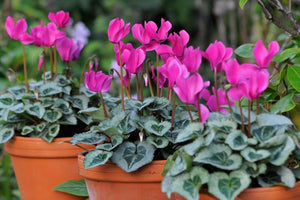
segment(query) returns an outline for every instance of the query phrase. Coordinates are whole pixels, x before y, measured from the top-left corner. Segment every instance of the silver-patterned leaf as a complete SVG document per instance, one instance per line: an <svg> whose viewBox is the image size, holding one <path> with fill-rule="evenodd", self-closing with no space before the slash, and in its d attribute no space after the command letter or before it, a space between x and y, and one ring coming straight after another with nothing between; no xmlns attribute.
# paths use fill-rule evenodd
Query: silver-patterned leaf
<svg viewBox="0 0 300 200"><path fill-rule="evenodd" d="M256 161L264 159L270 156L272 154L268 151L263 149L257 150L251 147L249 147L245 148L245 149L241 151L241 154L247 161L252 162L256 162Z"/></svg>
<svg viewBox="0 0 300 200"><path fill-rule="evenodd" d="M19 103L19 104L13 106L9 108L9 110L15 113L23 113L25 111L24 104L23 103Z"/></svg>
<svg viewBox="0 0 300 200"><path fill-rule="evenodd" d="M44 116L45 112L45 110L43 106L42 106L40 102L36 102L33 104L29 104L25 105L25 109L27 112L28 113L31 115L38 117L40 119Z"/></svg>
<svg viewBox="0 0 300 200"><path fill-rule="evenodd" d="M85 169L88 169L93 168L97 166L105 164L109 159L110 158L112 157L113 153L113 152L106 151L100 150L94 150L87 153L84 158L83 164Z"/></svg>
<svg viewBox="0 0 300 200"><path fill-rule="evenodd" d="M225 141L225 143L229 145L233 150L241 150L248 146L248 139L246 135L243 132L239 131L232 131L227 137Z"/></svg>
<svg viewBox="0 0 300 200"><path fill-rule="evenodd" d="M15 132L14 133L14 128L1 128L0 131L0 143L4 143L6 142L14 136Z"/></svg>
<svg viewBox="0 0 300 200"><path fill-rule="evenodd" d="M54 123L52 122L56 122L62 117L62 113L60 111L56 110L48 110L44 112L46 113L45 114L43 118L44 119L49 122Z"/></svg>
<svg viewBox="0 0 300 200"><path fill-rule="evenodd" d="M12 94L8 93L3 93L5 94L0 95L0 108L8 108L12 106L13 106L14 100L14 96Z"/></svg>
<svg viewBox="0 0 300 200"><path fill-rule="evenodd" d="M22 129L21 135L24 135L22 136L27 135L33 132L34 130L34 128L30 126L24 126Z"/></svg>
<svg viewBox="0 0 300 200"><path fill-rule="evenodd" d="M172 125L170 122L166 121L158 123L158 122L151 120L146 122L144 128L149 132L154 134L158 136L162 136L169 131Z"/></svg>
<svg viewBox="0 0 300 200"><path fill-rule="evenodd" d="M48 82L42 85L38 88L39 94L41 97L55 95L53 94L58 94L62 92L62 87L60 87L56 84L58 83L52 82Z"/></svg>

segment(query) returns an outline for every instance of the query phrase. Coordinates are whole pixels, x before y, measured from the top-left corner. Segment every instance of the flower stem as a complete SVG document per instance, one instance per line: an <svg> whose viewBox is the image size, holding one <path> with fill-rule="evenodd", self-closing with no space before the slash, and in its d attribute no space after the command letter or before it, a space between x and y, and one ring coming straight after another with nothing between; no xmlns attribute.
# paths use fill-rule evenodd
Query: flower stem
<svg viewBox="0 0 300 200"><path fill-rule="evenodd" d="M53 61L53 56L52 47L48 48L50 49L50 63L51 75L51 79L53 82L54 79L54 75L53 77L54 72Z"/></svg>
<svg viewBox="0 0 300 200"><path fill-rule="evenodd" d="M199 120L199 122L202 123L201 110L201 108L199 100L199 96L198 94L197 101L197 105Z"/></svg>
<svg viewBox="0 0 300 200"><path fill-rule="evenodd" d="M152 62L151 61L152 60L147 61L146 68L147 77L149 85L151 96L151 97L155 97L154 96L153 90L151 82L150 77L148 66L148 62Z"/></svg>
<svg viewBox="0 0 300 200"><path fill-rule="evenodd" d="M101 91L99 91L101 101L104 114L105 118L107 118L107 114L104 101L103 96Z"/></svg>
<svg viewBox="0 0 300 200"><path fill-rule="evenodd" d="M226 92L226 97L229 108L229 112L232 113L232 106L231 106L229 97L227 91Z"/></svg>
<svg viewBox="0 0 300 200"><path fill-rule="evenodd" d="M43 70L43 82L45 85L46 79L46 73L47 69L46 58L46 52L44 46L43 48L43 52L45 56L44 58L43 65L44 63Z"/></svg>
<svg viewBox="0 0 300 200"><path fill-rule="evenodd" d="M27 93L29 93L29 87L27 73L26 59L25 48L23 43L22 46L23 54L23 58L24 72L25 81L26 89Z"/></svg>
<svg viewBox="0 0 300 200"><path fill-rule="evenodd" d="M144 97L143 96L144 82L144 76L143 78L144 73L144 69L143 68L141 72L142 76L140 79L140 99L142 102Z"/></svg>
<svg viewBox="0 0 300 200"><path fill-rule="evenodd" d="M219 112L220 111L219 100L218 95L218 91L217 76L217 68L215 65L214 71L214 75L215 89L216 100L217 106L217 111Z"/></svg>
<svg viewBox="0 0 300 200"><path fill-rule="evenodd" d="M189 116L191 120L191 122L193 122L193 118L189 107L187 103L186 102L186 107L189 114Z"/></svg>
<svg viewBox="0 0 300 200"><path fill-rule="evenodd" d="M239 102L240 113L241 119L242 132L245 133L245 129L244 120L242 109L241 100Z"/></svg>
<svg viewBox="0 0 300 200"><path fill-rule="evenodd" d="M257 115L259 115L259 98L257 98L256 101L256 107Z"/></svg>
<svg viewBox="0 0 300 200"><path fill-rule="evenodd" d="M123 77L123 69L121 57L121 52L120 43L118 43L119 57L120 66L121 80L120 78L121 82L121 96L122 110L126 109L125 108L124 103L124 89L123 91L124 87L123 89L124 84Z"/></svg>
<svg viewBox="0 0 300 200"><path fill-rule="evenodd" d="M136 75L136 87L137 95L137 99L140 100L139 86L138 75L137 73Z"/></svg>
<svg viewBox="0 0 300 200"><path fill-rule="evenodd" d="M56 41L54 44L54 56L55 70L55 74L59 73L58 72L57 61L57 50Z"/></svg>
<svg viewBox="0 0 300 200"><path fill-rule="evenodd" d="M171 124L175 123L174 122L175 110L175 91L173 91L173 102L172 111L172 115Z"/></svg>
<svg viewBox="0 0 300 200"><path fill-rule="evenodd" d="M96 55L92 55L94 56L88 58L84 64L84 66L80 76L79 85L81 85L84 74L84 73L89 62L89 61L95 57L96 57Z"/></svg>
<svg viewBox="0 0 300 200"><path fill-rule="evenodd" d="M250 113L251 111L252 103L253 102L249 101L248 106L248 138L252 137L251 136L251 118L250 120L251 116Z"/></svg>
<svg viewBox="0 0 300 200"><path fill-rule="evenodd" d="M157 97L161 96L160 95L159 88L159 71L157 70L156 74L157 72ZM156 65L158 69L159 61L159 56L157 53L156 58Z"/></svg>
<svg viewBox="0 0 300 200"><path fill-rule="evenodd" d="M9 68L8 67L8 71L12 72L18 84L19 82L20 84L20 81L16 73L13 69Z"/></svg>

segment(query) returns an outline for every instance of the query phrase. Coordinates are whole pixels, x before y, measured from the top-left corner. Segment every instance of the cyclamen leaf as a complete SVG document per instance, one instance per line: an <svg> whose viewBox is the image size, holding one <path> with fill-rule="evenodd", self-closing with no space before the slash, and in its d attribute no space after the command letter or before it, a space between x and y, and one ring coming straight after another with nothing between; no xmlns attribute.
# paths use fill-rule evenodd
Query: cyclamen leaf
<svg viewBox="0 0 300 200"><path fill-rule="evenodd" d="M0 143L4 143L6 142L13 137L15 132L14 133L14 128L1 128L0 131Z"/></svg>
<svg viewBox="0 0 300 200"><path fill-rule="evenodd" d="M164 137L154 136L150 136L148 137L147 137L146 141L151 144L155 146L157 148L164 148L168 146L169 142L169 140L168 139Z"/></svg>
<svg viewBox="0 0 300 200"><path fill-rule="evenodd" d="M88 191L84 180L78 180L80 181L73 180L69 180L71 181L67 181L53 188L53 190L63 192L74 195L78 196L87 197L88 195Z"/></svg>
<svg viewBox="0 0 300 200"><path fill-rule="evenodd" d="M188 126L181 131L179 133L176 139L176 142L184 142L189 140L192 139L196 138L200 136L203 130L203 125L201 123L197 123L195 122L188 125Z"/></svg>
<svg viewBox="0 0 300 200"><path fill-rule="evenodd" d="M229 175L223 172L216 172L212 174L208 183L209 192L221 200L234 200L242 191L248 187L251 182L251 180L249 176L244 172L240 170L238 170L230 173Z"/></svg>
<svg viewBox="0 0 300 200"><path fill-rule="evenodd" d="M107 136L101 135L96 131L89 131L87 132L82 133L78 134L75 134L72 138L70 142L73 144L71 145L81 144L85 144L89 145L98 144L105 141Z"/></svg>
<svg viewBox="0 0 300 200"><path fill-rule="evenodd" d="M235 131L231 133L230 133L227 137L225 141L225 143L229 145L233 150L241 150L245 148L248 144L248 139L247 137L243 132L239 131Z"/></svg>
<svg viewBox="0 0 300 200"><path fill-rule="evenodd" d="M57 121L62 117L62 113L60 111L56 110L47 110L45 113L44 117L42 118L45 119L47 121L52 123Z"/></svg>
<svg viewBox="0 0 300 200"><path fill-rule="evenodd" d="M162 136L170 130L171 126L172 126L170 122L166 121L159 123L155 121L151 120L152 121L147 121L145 124L145 129L149 132L154 134L158 136Z"/></svg>
<svg viewBox="0 0 300 200"><path fill-rule="evenodd" d="M0 95L0 108L8 108L12 106L14 101L14 99L13 95L9 93L5 93L5 94Z"/></svg>
<svg viewBox="0 0 300 200"><path fill-rule="evenodd" d="M44 84L39 87L38 92L39 90L39 95L42 96L50 96L56 94L58 94L62 92L62 88L57 85L57 83L53 82L48 82Z"/></svg>
<svg viewBox="0 0 300 200"><path fill-rule="evenodd" d="M154 155L155 148L150 144L146 142L139 142L135 143L129 142L124 142L115 150L113 155L112 158L112 162L116 163L122 169L127 172L132 172L149 163L152 162Z"/></svg>
<svg viewBox="0 0 300 200"><path fill-rule="evenodd" d="M106 151L100 150L94 150L92 151L87 153L85 157L84 158L83 165L84 163L84 168L87 169L93 168L97 166L105 164L109 159L110 158L112 157L113 153L113 152Z"/></svg>
<svg viewBox="0 0 300 200"><path fill-rule="evenodd" d="M36 102L33 104L29 104L25 105L25 110L30 114L34 116L36 116L41 119L44 115L45 114L45 110L43 106L42 106L40 102Z"/></svg>

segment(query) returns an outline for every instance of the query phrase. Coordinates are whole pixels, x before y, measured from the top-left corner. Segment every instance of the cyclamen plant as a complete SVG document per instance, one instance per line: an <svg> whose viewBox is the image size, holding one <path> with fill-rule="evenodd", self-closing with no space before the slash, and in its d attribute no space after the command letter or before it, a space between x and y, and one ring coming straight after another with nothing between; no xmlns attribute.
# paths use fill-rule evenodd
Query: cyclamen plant
<svg viewBox="0 0 300 200"><path fill-rule="evenodd" d="M7 89L0 97L0 142L3 143L7 141L15 135L19 136L40 137L49 143L56 137L69 137L75 134L67 130L67 127L76 132L81 132L93 121L87 108L98 103L92 99L98 99L94 94L74 81L71 72L70 62L78 59L80 53L84 45L79 41L75 41L67 37L65 32L61 28L65 28L69 22L69 12L60 11L56 13L49 13L49 19L53 21L44 26L42 20L40 24L31 28L30 35L27 31L27 23L25 19L20 19L14 24L13 18L8 16L5 23L5 27L9 36L13 39L19 41L23 48L23 54L25 85L20 82L16 74L12 69L9 69L16 77L18 84ZM37 65L39 70L43 67L43 74L42 81L33 81L29 83L27 74L26 57L24 45L33 44L37 47L40 47L42 52ZM65 72L59 74L57 63L57 52L67 67ZM46 58L50 63L50 71L47 67ZM49 55L47 59L46 53Z"/></svg>
<svg viewBox="0 0 300 200"><path fill-rule="evenodd" d="M142 44L135 49L131 43L122 43L123 38L130 33L130 23L126 24L122 19L116 18L111 21L108 28L108 38L114 45L115 58L121 70L112 69L111 73L117 73L120 79L121 99L101 94L108 91L113 78L105 74L101 71L95 72L91 66L85 74L85 84L88 89L100 94L104 118L100 119L98 124L91 127L90 131L74 135L71 141L73 145L81 143L97 145L95 150L86 153L84 163L86 169L101 165L110 160L127 172L132 172L149 163L153 160L162 159L167 159L163 173L165 177L162 183L162 191L167 193L169 197L175 192L191 200L199 199L199 190L202 185L207 185L210 193L223 200L232 200L244 190L252 185L269 186L278 184L293 187L296 181L295 175L299 178L299 171L287 168L288 163L297 159L294 153L298 149L300 136L290 119L282 115L272 114L259 103L260 97L269 85L270 74L267 69L275 55L280 49L276 41L270 42L268 50L260 39L255 45L252 52L257 64L249 63L239 64L236 59L231 59L233 51L218 40L211 44L205 51L201 51L199 47L188 46L189 34L183 30L178 33L169 33L172 26L170 22L162 19L160 28L153 21L132 25L132 36ZM198 70L201 65L203 56L209 61L214 77L215 82L211 94L208 89L210 82L204 81ZM149 51L155 51L157 57L155 65L146 58ZM136 98L133 98L133 90L130 83L134 74L136 82ZM226 76L227 84L219 85L217 81L220 75ZM149 86L151 97L144 98L145 87ZM243 107L246 99L248 106ZM94 111L98 108L89 108Z"/></svg>

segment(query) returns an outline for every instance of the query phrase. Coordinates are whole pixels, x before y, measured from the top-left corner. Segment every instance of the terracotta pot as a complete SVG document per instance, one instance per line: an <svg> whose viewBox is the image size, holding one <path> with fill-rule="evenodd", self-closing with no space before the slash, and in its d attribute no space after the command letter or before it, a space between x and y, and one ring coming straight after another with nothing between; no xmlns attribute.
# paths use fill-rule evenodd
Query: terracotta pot
<svg viewBox="0 0 300 200"><path fill-rule="evenodd" d="M18 184L22 199L23 200L82 200L86 198L83 198L61 192L51 190L56 186L68 180L79 180L83 178L78 173L77 157L78 153L82 152L82 148L65 143L58 144L62 141L70 140L72 138L60 138L54 139L52 143L46 142L39 138L20 137L16 136L4 144L5 151L10 154L13 166ZM81 145L89 150L92 146Z"/></svg>
<svg viewBox="0 0 300 200"><path fill-rule="evenodd" d="M281 186L266 187L256 188L250 188L243 191L235 200L299 200L300 198L300 181L298 181L295 186L294 188L290 188ZM206 192L202 193L200 193L200 198L198 199L205 200L219 200L212 195ZM172 200L184 200L186 199L177 194L174 194Z"/></svg>
<svg viewBox="0 0 300 200"><path fill-rule="evenodd" d="M163 178L160 174L162 171L165 161L154 161L150 164L132 173L128 173L124 171L112 162L93 168L85 170L83 166L83 160L84 158L83 154L79 154L78 158L79 170L80 175L84 177L86 182L90 200L120 200L118 199L127 200L168 200L166 194L161 192L161 182Z"/></svg>

